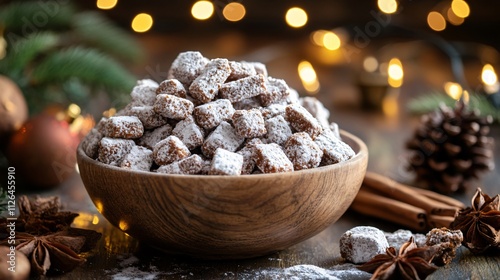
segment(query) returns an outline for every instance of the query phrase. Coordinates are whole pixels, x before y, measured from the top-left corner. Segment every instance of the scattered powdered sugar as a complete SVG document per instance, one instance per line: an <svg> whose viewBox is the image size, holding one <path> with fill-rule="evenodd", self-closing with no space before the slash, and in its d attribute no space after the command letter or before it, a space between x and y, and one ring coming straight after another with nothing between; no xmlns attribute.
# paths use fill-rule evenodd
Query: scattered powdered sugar
<svg viewBox="0 0 500 280"><path fill-rule="evenodd" d="M157 279L160 273L158 269L154 266L150 265L150 266L142 270L138 268L139 259L135 256L131 254L126 254L124 255L120 255L116 258L119 262L118 265L120 268L107 271L107 273L113 273L110 277L114 280L143 280L141 279L150 280Z"/></svg>

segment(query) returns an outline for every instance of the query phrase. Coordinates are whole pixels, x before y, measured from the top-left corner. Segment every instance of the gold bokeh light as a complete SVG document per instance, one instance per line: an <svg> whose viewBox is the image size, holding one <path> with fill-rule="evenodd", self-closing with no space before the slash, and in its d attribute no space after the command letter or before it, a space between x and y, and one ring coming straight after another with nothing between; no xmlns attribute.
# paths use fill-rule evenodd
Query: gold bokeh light
<svg viewBox="0 0 500 280"><path fill-rule="evenodd" d="M396 12L398 8L398 4L396 0L378 0L377 3L378 6L381 12L388 14L392 14Z"/></svg>
<svg viewBox="0 0 500 280"><path fill-rule="evenodd" d="M214 11L214 6L212 2L208 1L199 1L195 3L194 3L191 9L191 13L194 18L200 20L204 20L208 19L213 15Z"/></svg>
<svg viewBox="0 0 500 280"><path fill-rule="evenodd" d="M229 21L230 21L234 22L239 21L245 17L246 11L245 7L240 3L236 2L231 2L225 6L222 12L224 17Z"/></svg>
<svg viewBox="0 0 500 280"><path fill-rule="evenodd" d="M387 73L388 71L388 82L390 86L396 88L401 87L403 81L404 73L401 61L400 60L396 58L392 58L389 63Z"/></svg>
<svg viewBox="0 0 500 280"><path fill-rule="evenodd" d="M470 9L468 4L463 0L453 0L451 4L451 8L454 14L459 17L461 18L465 18L469 16L470 14Z"/></svg>
<svg viewBox="0 0 500 280"><path fill-rule="evenodd" d="M298 68L298 73L303 85L304 89L310 94L314 94L318 92L320 88L320 85L317 76L316 72L310 62L304 60L299 63Z"/></svg>
<svg viewBox="0 0 500 280"><path fill-rule="evenodd" d="M97 2L96 4L98 8L104 10L108 10L114 8L117 4L118 0L97 0Z"/></svg>
<svg viewBox="0 0 500 280"><path fill-rule="evenodd" d="M451 8L450 7L447 11L447 20L452 24L457 26L462 24L464 22L464 18L459 17L455 14Z"/></svg>
<svg viewBox="0 0 500 280"><path fill-rule="evenodd" d="M301 8L297 7L292 7L286 12L285 19L288 25L295 28L299 28L304 26L307 22L308 20L308 16L306 12Z"/></svg>
<svg viewBox="0 0 500 280"><path fill-rule="evenodd" d="M375 72L378 68L379 65L377 60L375 57L369 56L363 60L363 67L366 72Z"/></svg>
<svg viewBox="0 0 500 280"><path fill-rule="evenodd" d="M135 32L142 33L147 31L150 30L153 25L153 19L151 15L145 13L141 13L137 15L136 15L132 21L132 25L131 23L132 28Z"/></svg>
<svg viewBox="0 0 500 280"><path fill-rule="evenodd" d="M456 100L457 100L461 97L462 93L463 90L461 85L457 83L452 82L448 82L444 84L444 89L447 95Z"/></svg>
<svg viewBox="0 0 500 280"><path fill-rule="evenodd" d="M446 27L446 21L442 14L439 14L441 13L435 11L431 11L428 15L427 17L427 21L430 28L435 31L441 31L445 29Z"/></svg>
<svg viewBox="0 0 500 280"><path fill-rule="evenodd" d="M323 37L323 45L326 49L331 50L335 50L339 49L341 45L341 41L339 37L339 36L334 33L329 31L330 32L325 33Z"/></svg>

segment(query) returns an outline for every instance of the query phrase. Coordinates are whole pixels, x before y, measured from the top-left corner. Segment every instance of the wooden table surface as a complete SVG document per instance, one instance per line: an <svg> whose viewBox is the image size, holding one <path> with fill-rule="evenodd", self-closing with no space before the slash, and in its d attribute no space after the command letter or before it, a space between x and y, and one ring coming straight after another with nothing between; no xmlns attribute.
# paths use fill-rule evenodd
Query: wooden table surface
<svg viewBox="0 0 500 280"><path fill-rule="evenodd" d="M90 200L78 175L76 174L56 189L42 193L43 196L56 195L60 196L67 209L76 211L82 214L75 220L75 226L97 230L104 234L95 249L89 254L86 264L57 278L64 279L154 279L290 279L292 274L285 274L285 268L300 265L312 265L331 270L344 270L348 268L343 263L339 250L339 237L347 230L353 227L363 225L374 226L386 231L393 231L401 228L396 225L348 211L335 223L319 234L303 242L278 253L253 259L234 261L207 261L167 255L144 246L111 225L98 212ZM422 91L421 81L425 79L425 75L433 75L409 65L405 69L405 84L399 93L398 106L399 110L396 114L377 111L368 111L361 109L353 96L353 77L351 72L338 66L319 66L317 72L323 87L318 96L332 112L331 120L337 122L340 127L358 136L367 144L369 151L369 161L368 170L383 174L399 181L411 182L412 176L402 168L404 164L404 144L410 137L418 121L417 117L409 115L404 108L405 101ZM201 45L191 39L177 40L175 46L167 45L168 37L142 37L143 42L151 55L149 66L137 70L138 75L152 75L148 69L154 69L157 61L161 61L161 69L168 68L169 64L180 50L199 49L208 57L223 56L222 51L229 52L233 58L261 59L268 64L270 75L283 78L296 88L300 88L300 83L296 79L296 66L290 67L289 61L299 61L301 56L307 56L301 51L291 51L282 58L267 59L263 52L273 48L279 49L284 44L268 46L263 43L259 53L252 49L243 51L217 50L220 46L216 41L213 47L208 40ZM500 256L474 256L466 249L462 247L452 263L437 270L427 279L500 279ZM478 184L486 193L495 194L500 192L500 172L496 169L484 176ZM367 279L370 275L351 272L333 274L342 279ZM454 197L470 205L469 199L475 190L471 189ZM500 142L500 125L493 125L491 135ZM495 159L496 166L500 168L500 144L496 144ZM442 80L446 81L449 70L442 70ZM232 35L231 40L244 40ZM166 45L163 49L157 45Z"/></svg>

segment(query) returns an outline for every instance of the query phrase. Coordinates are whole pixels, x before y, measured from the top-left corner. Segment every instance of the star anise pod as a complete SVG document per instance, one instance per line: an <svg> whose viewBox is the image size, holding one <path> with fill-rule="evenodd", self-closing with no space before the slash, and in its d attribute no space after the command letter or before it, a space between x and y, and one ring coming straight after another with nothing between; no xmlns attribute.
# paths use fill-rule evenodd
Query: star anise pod
<svg viewBox="0 0 500 280"><path fill-rule="evenodd" d="M38 275L45 275L49 270L62 273L72 270L86 260L77 254L89 251L95 244L102 234L91 230L77 229L69 229L45 235L37 236L22 232L16 233L16 249L24 254L29 258L33 272ZM4 240L0 245L7 245L7 240Z"/></svg>
<svg viewBox="0 0 500 280"><path fill-rule="evenodd" d="M42 198L37 196L33 199L30 199L26 196L20 196L18 200L19 212L19 216L17 222L18 231L30 233L35 235L39 235L68 229L73 221L79 214L67 211L61 211L61 204L58 197L50 197Z"/></svg>
<svg viewBox="0 0 500 280"><path fill-rule="evenodd" d="M380 279L424 279L438 268L431 263L437 251L437 247L426 247L418 248L412 236L409 241L405 243L400 247L399 252L393 247L386 248L386 253L377 255L368 262L358 267L358 269L368 272L373 273L371 280Z"/></svg>
<svg viewBox="0 0 500 280"><path fill-rule="evenodd" d="M471 206L459 211L455 219L451 225L451 228L457 230L461 230L464 237L462 244L468 248L474 253L482 253L491 250L500 249L500 194L492 198L486 194L485 195L479 187L471 200Z"/></svg>

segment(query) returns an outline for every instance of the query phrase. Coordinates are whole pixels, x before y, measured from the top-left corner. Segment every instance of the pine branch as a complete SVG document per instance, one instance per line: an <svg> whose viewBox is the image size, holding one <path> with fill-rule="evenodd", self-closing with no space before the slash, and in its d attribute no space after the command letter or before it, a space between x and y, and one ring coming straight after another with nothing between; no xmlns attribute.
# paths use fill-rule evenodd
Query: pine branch
<svg viewBox="0 0 500 280"><path fill-rule="evenodd" d="M24 39L22 39L14 43L9 49L7 56L2 60L0 60L0 73L5 74L9 73L12 75L20 74L32 60L42 53L54 47L58 42L58 37L52 33L45 32L43 33L33 34Z"/></svg>
<svg viewBox="0 0 500 280"><path fill-rule="evenodd" d="M39 0L36 1L17 1L3 7L0 12L0 26L1 26L8 31L5 35L9 42L9 34L14 33L16 34L12 36L20 36L25 37L31 34L44 30L59 30L68 28L74 15L74 8L68 1L62 2L50 0L51 1Z"/></svg>
<svg viewBox="0 0 500 280"><path fill-rule="evenodd" d="M456 101L444 93L438 92L433 92L433 93L422 95L413 99L409 101L408 106L409 111L416 114L424 114L436 110L441 102L448 106L453 107ZM469 105L471 109L477 109L480 113L480 115L484 116L491 115L496 122L500 122L500 110L498 110L489 102L485 96L477 94L470 94L470 101Z"/></svg>
<svg viewBox="0 0 500 280"><path fill-rule="evenodd" d="M35 84L40 84L61 83L73 78L76 78L85 84L91 87L103 87L111 92L130 92L135 83L136 78L126 71L117 63L109 57L95 50L78 47L73 47L48 55L39 65L35 66L32 72L32 82Z"/></svg>
<svg viewBox="0 0 500 280"><path fill-rule="evenodd" d="M8 202L7 197L7 190L2 187L0 187L0 215L4 216L3 215L4 212L7 211Z"/></svg>
<svg viewBox="0 0 500 280"><path fill-rule="evenodd" d="M126 32L118 28L105 18L98 13L94 12L85 12L76 15L72 24L78 39L91 46L101 50L124 61L136 62L143 58L144 54L139 44Z"/></svg>

